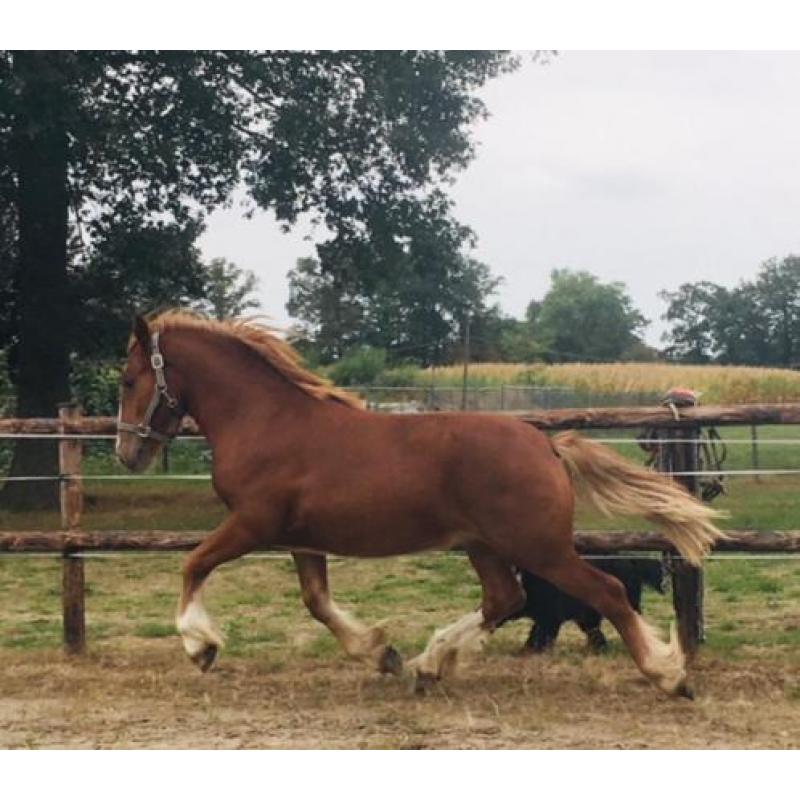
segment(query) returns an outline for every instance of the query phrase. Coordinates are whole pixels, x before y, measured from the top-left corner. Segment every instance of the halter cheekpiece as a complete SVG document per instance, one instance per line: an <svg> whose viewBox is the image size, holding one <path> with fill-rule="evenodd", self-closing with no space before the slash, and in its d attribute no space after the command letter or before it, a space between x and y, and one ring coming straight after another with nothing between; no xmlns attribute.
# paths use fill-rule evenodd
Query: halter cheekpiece
<svg viewBox="0 0 800 800"><path fill-rule="evenodd" d="M151 337L151 348L150 363L155 375L155 384L152 398L141 422L137 425L129 423L117 422L117 428L118 432L134 433L143 439L152 439L161 443L167 443L173 439L175 434L165 434L155 430L151 426L151 421L162 399L173 415L183 417L182 411L177 410L180 402L168 390L165 373L165 362L159 348L159 332L155 331Z"/></svg>

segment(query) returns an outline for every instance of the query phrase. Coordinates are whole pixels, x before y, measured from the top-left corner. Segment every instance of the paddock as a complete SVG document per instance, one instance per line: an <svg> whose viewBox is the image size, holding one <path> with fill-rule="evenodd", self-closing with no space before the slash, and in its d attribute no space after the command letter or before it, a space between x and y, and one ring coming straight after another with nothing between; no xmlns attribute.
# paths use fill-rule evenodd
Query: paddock
<svg viewBox="0 0 800 800"><path fill-rule="evenodd" d="M172 625L182 552L200 540L200 531L80 531L79 499L90 479L82 480L74 464L61 475L64 522L60 531L6 531L0 535L0 592L5 599L0 618L3 694L0 704L0 745L7 747L771 747L794 747L800 735L800 591L793 554L800 551L800 535L795 531L737 530L706 567L704 601L705 640L691 667L697 698L694 703L661 697L640 677L615 638L608 656L587 656L581 635L566 628L554 653L534 658L519 658L526 622L510 624L450 682L423 699L415 697L407 680L380 676L341 655L333 638L304 612L289 556L263 552L223 567L210 581L207 604L223 624L228 645L214 671L202 676L184 657ZM418 653L433 630L478 603L479 589L462 555L450 552L376 561L334 560L330 569L337 598L371 623L386 619L392 640L405 657ZM68 458L77 436L102 435L109 420L0 421L4 433L61 436L63 457ZM616 549L660 555L666 544L648 531L582 531L577 540L584 553ZM670 599L647 593L644 612L663 630L674 615ZM591 427L587 415L603 413L602 427L608 427L608 408L599 412L554 412L552 426ZM757 420L796 424L796 406L761 408ZM739 407L703 420L746 422L754 418ZM636 409L632 427L651 424L665 409ZM84 633L74 638L76 619L85 620Z"/></svg>
<svg viewBox="0 0 800 800"><path fill-rule="evenodd" d="M226 565L211 579L206 602L222 625L228 643L213 671L202 675L186 658L174 629L175 594L182 553L87 555L87 651L83 657L68 656L62 651L59 599L60 563L53 555L7 555L0 562L4 608L0 617L2 700L0 704L0 744L4 747L345 747L438 748L795 747L800 736L800 631L796 610L800 601L795 562L768 556L755 560L723 555L708 562L706 588L706 639L692 667L695 702L661 697L639 674L614 636L607 656L587 655L582 634L566 625L553 653L525 659L516 655L527 634L527 622L512 623L495 634L486 651L465 663L462 673L421 699L413 694L410 682L380 675L343 655L331 635L305 613L290 558L266 553ZM340 602L370 622L386 619L394 643L405 656L419 652L433 629L477 603L479 588L465 559L459 555L429 554L382 561L333 560L330 573ZM664 630L673 613L669 599L648 591L644 603L646 615Z"/></svg>

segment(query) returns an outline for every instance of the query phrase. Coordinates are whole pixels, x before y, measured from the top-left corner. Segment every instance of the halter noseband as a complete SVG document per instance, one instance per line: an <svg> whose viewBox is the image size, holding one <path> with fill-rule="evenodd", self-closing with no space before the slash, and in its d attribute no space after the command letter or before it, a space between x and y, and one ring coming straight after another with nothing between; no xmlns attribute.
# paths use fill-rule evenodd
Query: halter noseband
<svg viewBox="0 0 800 800"><path fill-rule="evenodd" d="M134 433L143 439L152 439L163 444L172 440L176 434L165 434L155 430L151 426L152 419L160 403L162 398L173 415L183 417L182 412L178 411L179 401L169 392L166 381L164 359L159 348L159 331L152 333L150 363L155 375L155 384L152 398L141 422L137 425L129 423L117 422L117 428L118 432Z"/></svg>

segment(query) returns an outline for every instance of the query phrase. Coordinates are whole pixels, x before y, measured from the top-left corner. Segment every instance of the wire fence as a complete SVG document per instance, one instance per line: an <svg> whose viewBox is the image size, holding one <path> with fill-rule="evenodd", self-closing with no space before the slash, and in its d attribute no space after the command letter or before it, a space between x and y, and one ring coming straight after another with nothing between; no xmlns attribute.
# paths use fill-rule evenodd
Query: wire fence
<svg viewBox="0 0 800 800"><path fill-rule="evenodd" d="M209 482L213 476L208 470L194 471L193 466L211 462L210 450L204 448L198 451L192 451L193 459L190 464L185 457L181 460L190 469L171 472L169 468L169 450L165 449L160 472L136 473L102 471L102 465L114 465L110 454L91 461L90 470L82 469L79 474L64 471L58 474L0 476L0 482L57 482L68 485L76 481L87 483L124 482ZM666 469L673 478L756 478L800 475L800 465L760 466L757 448L767 446L791 450L800 444L800 438L759 438L753 424L751 436L746 438L716 437L715 443L727 447L750 447L753 468L722 468L718 463L709 468L704 464L698 469ZM599 443L632 447L637 446L649 449L665 446L705 445L708 440L704 438L652 436L652 429L641 435L617 436L602 435L601 431L587 430L583 432ZM71 442L80 447L112 441L117 438L115 433L85 433L77 432L59 432L34 433L24 432L0 432L0 444L6 447L15 440L49 440L61 444ZM175 438L180 442L205 442L203 435L184 433ZM398 387L368 387L379 390L384 389L394 391ZM417 387L399 387L403 391ZM383 409L390 414L393 409ZM528 389L532 387L510 387Z"/></svg>
<svg viewBox="0 0 800 800"><path fill-rule="evenodd" d="M213 479L211 473L170 473L167 460L164 472L140 474L89 473L83 472L79 475L63 474L54 475L0 476L0 481L11 482L67 481L79 478L85 481L206 481ZM750 469L706 470L671 470L668 474L675 477L748 477L794 475L800 474L800 468L768 468L759 467ZM48 433L0 433L0 440L11 441L18 439L25 440L78 441L87 442L116 440L115 434ZM634 445L703 444L708 440L687 438L610 437L592 436L594 442L613 445ZM715 440L717 444L728 446L747 446L751 448L760 446L795 447L800 446L800 439L719 438ZM202 435L183 435L176 436L177 441L206 441Z"/></svg>
<svg viewBox="0 0 800 800"><path fill-rule="evenodd" d="M395 386L361 385L347 387L349 391L359 394L366 402L369 408L400 413L465 410L476 411L506 411L538 409L549 410L568 408L609 407L647 405L658 405L663 395L655 392L618 392L614 393L583 391L567 386L542 386L523 384L503 384L488 386L454 386L432 384L428 386Z"/></svg>
<svg viewBox="0 0 800 800"><path fill-rule="evenodd" d="M0 477L0 481L18 482L55 481L68 481L76 477L86 481L210 481L212 473L177 473L169 471L169 462L167 458L162 465L162 472L152 472L140 475L128 474L83 472L79 475L60 474L56 475L20 475ZM675 477L748 477L790 475L800 475L800 468L783 467L767 468L758 466L750 469L672 470L667 473ZM49 440L58 442L75 440L83 442L102 441L108 442L117 439L115 434L87 433L0 433L0 440L11 441L18 439ZM635 437L605 436L593 436L592 440L601 444L618 445L648 445L691 444L704 445L708 439ZM727 446L761 447L793 448L800 446L800 439L719 438L715 440L716 444ZM183 434L176 437L177 441L205 442L205 436Z"/></svg>

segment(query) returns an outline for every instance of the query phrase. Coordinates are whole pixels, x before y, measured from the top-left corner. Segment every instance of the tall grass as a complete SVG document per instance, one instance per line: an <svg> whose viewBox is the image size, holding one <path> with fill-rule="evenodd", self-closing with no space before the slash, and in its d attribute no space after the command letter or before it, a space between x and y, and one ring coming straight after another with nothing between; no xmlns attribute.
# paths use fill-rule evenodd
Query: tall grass
<svg viewBox="0 0 800 800"><path fill-rule="evenodd" d="M784 369L734 366L665 364L661 363L558 364L550 365L537 364L477 363L469 366L469 383L475 386L488 386L504 384L528 384L561 386L592 394L665 392L675 386L686 386L702 393L702 403L717 403L796 402L800 400L800 372ZM460 385L463 373L461 364L420 370L414 382L423 385Z"/></svg>

